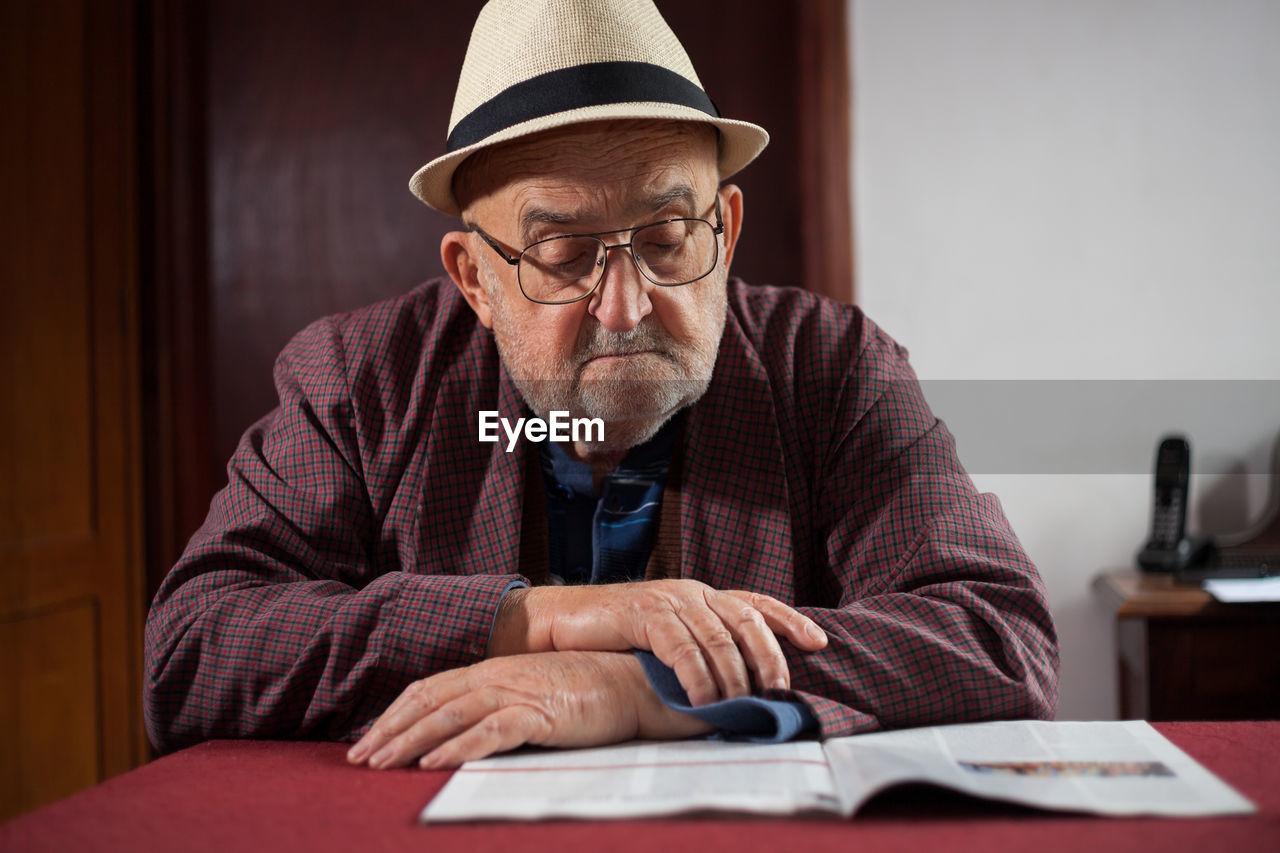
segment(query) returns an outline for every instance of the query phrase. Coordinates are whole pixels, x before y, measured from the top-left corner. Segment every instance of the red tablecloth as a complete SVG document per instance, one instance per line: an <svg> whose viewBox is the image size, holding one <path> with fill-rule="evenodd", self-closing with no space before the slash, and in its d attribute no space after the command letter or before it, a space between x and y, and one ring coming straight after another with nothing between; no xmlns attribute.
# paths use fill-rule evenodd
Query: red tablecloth
<svg viewBox="0 0 1280 853"><path fill-rule="evenodd" d="M1156 728L1259 806L1256 816L1203 819L1120 819L1051 815L913 789L872 801L854 820L690 818L643 821L514 823L421 826L415 822L419 811L447 780L449 773L411 770L378 772L347 766L341 744L238 741L210 742L164 758L0 826L0 850L257 850L288 851L446 849L516 853L575 850L664 852L721 850L900 850L915 853L947 853L959 849L1108 851L1112 850L1280 850L1280 723L1159 723Z"/></svg>

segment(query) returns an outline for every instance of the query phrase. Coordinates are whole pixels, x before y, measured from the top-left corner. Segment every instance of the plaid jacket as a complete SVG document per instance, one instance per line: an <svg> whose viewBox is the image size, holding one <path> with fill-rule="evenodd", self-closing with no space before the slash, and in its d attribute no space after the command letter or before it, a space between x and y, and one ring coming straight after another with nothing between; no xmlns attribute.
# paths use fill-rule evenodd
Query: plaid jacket
<svg viewBox="0 0 1280 853"><path fill-rule="evenodd" d="M525 488L535 450L477 441L477 410L494 409L514 421L524 406L498 358L491 336L447 280L427 283L401 298L319 321L300 333L282 353L274 370L281 406L247 431L228 466L229 484L213 500L208 518L159 589L146 623L145 713L150 739L164 751L214 737L356 738L413 679L481 661L499 598L510 583L538 573L525 536L540 523ZM794 690L767 694L806 702L827 737L877 728L999 718L1053 716L1057 699L1057 642L1040 579L992 496L978 494L958 462L953 439L928 408L903 350L854 308L791 289L748 286L734 279L729 285L729 312L713 382L688 416L682 441L678 500L664 500L661 525L680 534L658 537L651 567L727 589L756 589L800 608L824 627L832 641L818 654L787 651Z"/></svg>

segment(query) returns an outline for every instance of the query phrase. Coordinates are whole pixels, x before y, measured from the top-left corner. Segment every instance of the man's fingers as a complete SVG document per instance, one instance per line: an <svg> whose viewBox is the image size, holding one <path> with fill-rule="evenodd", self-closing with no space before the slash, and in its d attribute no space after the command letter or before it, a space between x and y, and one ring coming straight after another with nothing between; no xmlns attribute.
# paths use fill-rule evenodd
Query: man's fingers
<svg viewBox="0 0 1280 853"><path fill-rule="evenodd" d="M691 704L697 706L707 704L719 698L719 689L701 648L690 633L686 625L674 613L668 612L645 627L645 638L649 648L660 661L673 669Z"/></svg>
<svg viewBox="0 0 1280 853"><path fill-rule="evenodd" d="M405 766L445 741L474 726L498 708L495 694L490 691L479 690L466 694L441 705L402 731L372 755L368 763L375 769L386 769Z"/></svg>
<svg viewBox="0 0 1280 853"><path fill-rule="evenodd" d="M707 596L708 604L732 633L744 659L755 675L757 685L763 689L786 689L790 686L788 666L776 636L769 627L760 611L739 597L711 594Z"/></svg>
<svg viewBox="0 0 1280 853"><path fill-rule="evenodd" d="M416 705L429 702L426 696L428 689L424 680L409 685L392 703L348 752L347 757L351 763L363 763L389 740L397 735L413 722L400 717L402 713L412 703Z"/></svg>
<svg viewBox="0 0 1280 853"><path fill-rule="evenodd" d="M803 614L767 595L747 591L735 590L727 593L746 601L761 613L770 629L775 633L786 638L800 650L815 651L825 647L827 643L827 636L818 624Z"/></svg>
<svg viewBox="0 0 1280 853"><path fill-rule="evenodd" d="M419 761L419 766L425 769L454 768L467 761L479 759L529 743L535 743L548 737L551 726L546 717L527 705L513 705L494 711L466 730L436 747Z"/></svg>
<svg viewBox="0 0 1280 853"><path fill-rule="evenodd" d="M743 591L719 592L699 584L700 593L673 597L670 603L675 619L663 614L645 625L645 641L661 661L672 668L693 705L698 706L720 699L748 695L752 689L748 669L761 689L785 689L790 686L789 669L778 638L784 638L802 651L815 651L827 645L826 633L807 616L767 595Z"/></svg>
<svg viewBox="0 0 1280 853"><path fill-rule="evenodd" d="M739 648L738 638L732 629L710 605L708 599L714 595L714 591L708 589L699 602L679 609L678 614L697 643L716 680L720 698L736 698L750 694L750 683L743 650Z"/></svg>
<svg viewBox="0 0 1280 853"><path fill-rule="evenodd" d="M750 694L750 682L746 663L735 634L704 599L685 603L671 614L655 620L647 628L646 637L654 654L664 663L673 668L692 705L699 706L724 698L734 698Z"/></svg>
<svg viewBox="0 0 1280 853"><path fill-rule="evenodd" d="M460 694L458 679L454 673L446 672L411 684L394 700L359 741L348 751L348 760L354 763L363 763L394 738L444 703Z"/></svg>

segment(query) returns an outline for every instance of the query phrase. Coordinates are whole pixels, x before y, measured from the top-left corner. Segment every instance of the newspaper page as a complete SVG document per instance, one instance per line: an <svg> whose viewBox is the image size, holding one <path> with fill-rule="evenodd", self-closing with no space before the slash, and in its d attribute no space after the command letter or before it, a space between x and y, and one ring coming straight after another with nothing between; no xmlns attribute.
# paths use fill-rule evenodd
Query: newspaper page
<svg viewBox="0 0 1280 853"><path fill-rule="evenodd" d="M824 747L843 803L850 813L882 789L905 782L929 782L976 796L1046 809L1113 815L1199 816L1252 813L1256 807L1142 721L1112 722L1059 722L1015 721L935 727L886 732L829 740Z"/></svg>
<svg viewBox="0 0 1280 853"><path fill-rule="evenodd" d="M806 812L843 812L819 741L801 741L778 744L758 744L709 741L678 741L674 742L635 742L606 747L572 750L528 750L464 764L420 814L423 822L495 819L606 818L671 815L707 811L784 815Z"/></svg>
<svg viewBox="0 0 1280 853"><path fill-rule="evenodd" d="M1255 807L1144 722L1060 722L1010 721L901 730L833 739L768 745L717 741L639 742L581 750L527 750L464 764L423 811L420 820L434 822L490 819L615 818L717 812L775 815L826 813L850 816L877 792L904 782L933 784L980 797L1046 809L1110 815L1202 816L1251 813Z"/></svg>

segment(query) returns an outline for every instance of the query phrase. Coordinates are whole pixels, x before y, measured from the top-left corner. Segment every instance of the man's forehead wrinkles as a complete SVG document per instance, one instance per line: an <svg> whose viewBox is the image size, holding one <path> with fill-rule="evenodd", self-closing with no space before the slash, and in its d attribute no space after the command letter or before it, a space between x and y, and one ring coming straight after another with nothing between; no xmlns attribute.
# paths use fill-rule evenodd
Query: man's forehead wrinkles
<svg viewBox="0 0 1280 853"><path fill-rule="evenodd" d="M537 141L521 146L514 146L493 155L487 163L489 168L512 179L533 178L553 172L572 170L585 178L633 180L642 179L652 162L684 159L688 155L687 148L677 140L630 139L611 135L593 133L580 136Z"/></svg>
<svg viewBox="0 0 1280 853"><path fill-rule="evenodd" d="M698 194L690 177L678 170L665 170L665 174L632 191L619 187L613 192L592 192L586 189L580 192L553 192L551 201L540 198L539 187L520 193L527 197L516 204L521 237L527 240L539 225L556 225L568 227L588 222L596 222L619 227L642 224L638 221L626 221L675 207L682 213L692 214L698 208ZM612 207L612 216L621 216L624 221L604 223ZM610 200L609 195L617 195L616 199Z"/></svg>
<svg viewBox="0 0 1280 853"><path fill-rule="evenodd" d="M572 172L593 180L643 180L655 163L679 162L705 156L714 164L714 148L668 128L665 133L645 132L620 132L584 131L534 138L477 155L485 170L509 180L534 179L553 172Z"/></svg>

